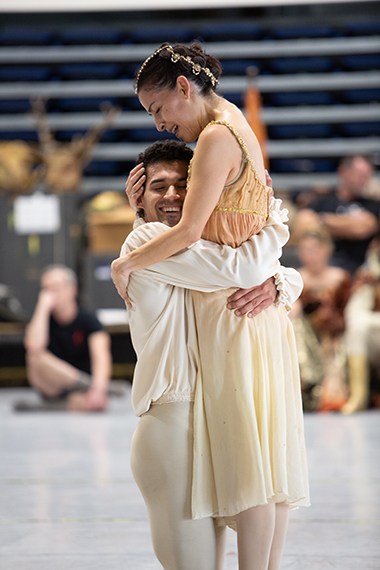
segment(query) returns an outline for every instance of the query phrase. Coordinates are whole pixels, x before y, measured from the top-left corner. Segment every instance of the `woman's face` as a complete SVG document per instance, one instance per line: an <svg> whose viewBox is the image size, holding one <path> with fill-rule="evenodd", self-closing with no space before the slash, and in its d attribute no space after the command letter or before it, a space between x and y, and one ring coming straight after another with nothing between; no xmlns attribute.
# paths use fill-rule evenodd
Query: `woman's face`
<svg viewBox="0 0 380 570"><path fill-rule="evenodd" d="M176 137L187 143L191 142L197 139L201 130L196 120L196 110L192 97L191 99L179 83L173 90L163 89L156 91L142 89L139 93L139 99L142 105L148 113L154 117L156 127L158 131L166 131L176 135Z"/></svg>
<svg viewBox="0 0 380 570"><path fill-rule="evenodd" d="M320 270L328 265L328 263L331 253L331 249L329 245L321 242L313 237L309 236L302 239L301 240L298 247L299 257L303 266L311 270Z"/></svg>

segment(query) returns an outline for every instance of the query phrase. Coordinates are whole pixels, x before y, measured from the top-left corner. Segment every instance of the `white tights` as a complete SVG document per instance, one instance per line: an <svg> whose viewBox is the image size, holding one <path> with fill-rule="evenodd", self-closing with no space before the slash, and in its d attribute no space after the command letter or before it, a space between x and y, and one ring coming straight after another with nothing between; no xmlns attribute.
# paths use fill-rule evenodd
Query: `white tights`
<svg viewBox="0 0 380 570"><path fill-rule="evenodd" d="M132 439L131 452L131 463L133 475L146 503L154 551L164 570L223 570L226 535L226 529L217 525L212 517L196 520L191 519L191 493L193 438L193 405L189 402L178 402L153 406L141 417ZM279 570L287 523L288 508L285 504L254 507L237 515L239 562L239 570Z"/></svg>
<svg viewBox="0 0 380 570"><path fill-rule="evenodd" d="M289 507L283 503L253 507L238 514L236 518L237 523L238 545L239 570L279 570L280 568L288 521Z"/></svg>

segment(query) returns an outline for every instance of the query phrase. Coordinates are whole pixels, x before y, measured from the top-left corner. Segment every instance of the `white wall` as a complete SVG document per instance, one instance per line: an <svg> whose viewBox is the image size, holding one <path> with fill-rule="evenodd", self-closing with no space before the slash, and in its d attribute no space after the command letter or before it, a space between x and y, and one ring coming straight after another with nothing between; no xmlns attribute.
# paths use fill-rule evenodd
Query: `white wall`
<svg viewBox="0 0 380 570"><path fill-rule="evenodd" d="M163 9L191 9L204 8L243 7L287 5L324 3L331 3L331 0L229 0L63 0L0 0L0 12L25 12L80 11L141 10L148 9L152 10ZM342 2L346 3L353 0L334 0L333 3Z"/></svg>

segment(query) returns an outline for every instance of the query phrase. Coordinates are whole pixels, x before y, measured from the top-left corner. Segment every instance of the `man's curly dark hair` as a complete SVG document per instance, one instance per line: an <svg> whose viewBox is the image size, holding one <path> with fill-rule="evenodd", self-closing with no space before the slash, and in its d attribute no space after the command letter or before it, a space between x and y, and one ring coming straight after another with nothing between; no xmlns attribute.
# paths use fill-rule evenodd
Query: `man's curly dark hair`
<svg viewBox="0 0 380 570"><path fill-rule="evenodd" d="M136 164L143 163L145 170L149 165L164 161L168 161L183 160L189 163L193 155L193 150L183 142L174 140L166 140L164 141L157 141L151 145L143 152L139 154L136 160Z"/></svg>

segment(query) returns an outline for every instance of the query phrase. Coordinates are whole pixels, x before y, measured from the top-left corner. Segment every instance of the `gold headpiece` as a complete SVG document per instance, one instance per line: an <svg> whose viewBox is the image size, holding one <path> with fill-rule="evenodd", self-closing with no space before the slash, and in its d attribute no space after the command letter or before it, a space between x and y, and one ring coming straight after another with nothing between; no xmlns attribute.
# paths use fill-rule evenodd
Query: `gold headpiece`
<svg viewBox="0 0 380 570"><path fill-rule="evenodd" d="M214 87L220 83L208 67L203 67L199 64L194 63L190 57L191 56L184 56L174 51L171 45L166 45L159 48L151 55L144 61L140 68L136 77L136 87L135 92L137 95L138 89L138 84L140 76L142 72L150 60L164 50L168 50L171 54L171 61L174 63L178 62L181 59L185 61L192 66L192 71L195 75L199 75L203 71L210 79L213 86Z"/></svg>

